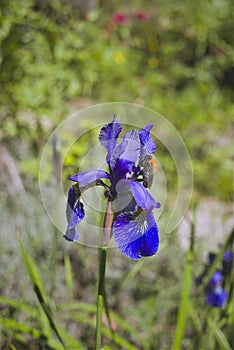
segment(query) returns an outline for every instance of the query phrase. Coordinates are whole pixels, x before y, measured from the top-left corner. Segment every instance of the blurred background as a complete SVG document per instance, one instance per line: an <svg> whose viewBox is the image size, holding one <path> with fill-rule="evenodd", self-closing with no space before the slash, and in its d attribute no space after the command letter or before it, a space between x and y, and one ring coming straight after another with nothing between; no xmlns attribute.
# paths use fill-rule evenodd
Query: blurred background
<svg viewBox="0 0 234 350"><path fill-rule="evenodd" d="M232 158L233 76L233 21L231 0L189 1L135 0L130 2L101 0L20 0L2 1L0 5L0 124L0 228L0 311L0 348L5 349L60 349L56 337L42 313L32 286L20 250L16 233L20 234L27 253L31 256L42 280L47 297L60 327L67 332L66 339L70 338L70 349L92 349L94 345L94 321L98 250L79 245L68 245L48 218L41 202L38 180L41 155L50 133L65 119L74 112L99 103L120 101L140 104L153 109L166 117L177 129L186 144L192 160L194 175L194 191L189 211L182 225L170 235L161 235L163 243L157 256L137 263L126 258L113 248L108 254L107 279L107 292L114 319L113 328L126 344L105 334L106 349L166 349L170 349L174 338L187 251L191 243L191 232L194 233L194 280L201 272L210 248L218 250L233 228L232 208L233 188ZM188 317L182 344L184 349L211 349L217 340L208 326L206 337L201 331L208 312L201 294L193 282L191 290L193 310ZM81 142L65 160L63 166L63 183L67 189L67 176L76 173L77 165L89 148L92 137L98 136L94 133L83 137ZM53 171L54 187L59 183L58 170L62 148L59 140L54 139L48 172L42 180L46 182ZM174 189L176 170L168 154L158 146L158 155L166 177L169 191ZM216 310L214 315L221 323L220 328L228 343L232 342L230 321L224 322Z"/></svg>

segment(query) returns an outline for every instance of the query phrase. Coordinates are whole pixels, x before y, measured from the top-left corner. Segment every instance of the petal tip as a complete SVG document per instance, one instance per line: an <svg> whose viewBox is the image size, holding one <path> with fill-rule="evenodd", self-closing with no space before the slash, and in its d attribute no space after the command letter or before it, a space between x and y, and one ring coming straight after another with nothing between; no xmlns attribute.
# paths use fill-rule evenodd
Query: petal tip
<svg viewBox="0 0 234 350"><path fill-rule="evenodd" d="M63 236L64 237L66 241L70 242L74 242L78 241L79 237L79 236L75 228L74 227L72 228L68 228L66 232Z"/></svg>

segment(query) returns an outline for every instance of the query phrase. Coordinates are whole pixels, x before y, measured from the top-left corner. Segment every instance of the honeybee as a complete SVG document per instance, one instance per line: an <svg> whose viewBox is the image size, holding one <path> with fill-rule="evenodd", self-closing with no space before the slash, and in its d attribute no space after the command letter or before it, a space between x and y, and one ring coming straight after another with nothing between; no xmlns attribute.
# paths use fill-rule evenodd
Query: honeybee
<svg viewBox="0 0 234 350"><path fill-rule="evenodd" d="M143 186L146 188L151 188L153 180L154 174L156 173L157 169L157 163L155 157L152 155L149 155L145 156L141 163L141 168L142 168L139 174L140 175L142 175Z"/></svg>

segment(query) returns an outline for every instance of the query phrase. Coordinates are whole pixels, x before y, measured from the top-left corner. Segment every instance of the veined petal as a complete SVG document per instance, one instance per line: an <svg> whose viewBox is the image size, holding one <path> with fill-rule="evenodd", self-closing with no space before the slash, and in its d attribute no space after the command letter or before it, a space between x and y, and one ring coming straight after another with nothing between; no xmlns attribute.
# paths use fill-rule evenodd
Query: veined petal
<svg viewBox="0 0 234 350"><path fill-rule="evenodd" d="M129 163L129 165L133 166L138 158L139 158L140 152L140 142L139 135L137 131L138 130L133 130L129 132L123 137L123 140L115 149L110 160L110 167L114 172L117 165L117 161L120 159L124 160Z"/></svg>
<svg viewBox="0 0 234 350"><path fill-rule="evenodd" d="M102 170L88 170L90 171L83 172L79 174L77 174L69 178L71 181L78 182L80 187L85 187L91 185L95 185L95 182L100 179L103 178L110 178L110 175L106 172Z"/></svg>
<svg viewBox="0 0 234 350"><path fill-rule="evenodd" d="M67 217L68 225L65 235L64 234L65 239L69 240L70 241L74 241L78 240L79 237L75 227L84 217L84 211L83 204L80 200L80 194L79 189L74 186L73 186L69 188L67 204L66 213Z"/></svg>
<svg viewBox="0 0 234 350"><path fill-rule="evenodd" d="M84 210L83 203L79 200L77 200L74 206L68 222L68 228L70 228L74 227L82 220L83 220L85 213L84 215ZM70 209L72 209L71 207Z"/></svg>
<svg viewBox="0 0 234 350"><path fill-rule="evenodd" d="M79 187L76 185L70 187L68 194L67 204L66 211L67 220L70 228L76 226L78 222L79 222L83 219L84 215L84 212L83 205L80 201L80 194ZM73 218L74 215L78 218L76 219Z"/></svg>
<svg viewBox="0 0 234 350"><path fill-rule="evenodd" d="M108 163L110 159L115 148L117 144L118 139L117 141L119 135L122 130L122 127L117 118L116 115L115 115L112 122L106 125L100 130L99 139L100 142L102 146L104 146L107 150L108 153L106 159Z"/></svg>
<svg viewBox="0 0 234 350"><path fill-rule="evenodd" d="M153 198L142 184L136 181L129 181L128 179L127 183L129 186L132 192L133 196L136 201L137 204L144 210L152 211L154 207L155 208L160 208L160 203L159 203Z"/></svg>
<svg viewBox="0 0 234 350"><path fill-rule="evenodd" d="M141 145L141 157L146 156L144 155L149 155L154 153L156 149L156 146L154 142L151 137L150 132L153 126L153 124L147 124L140 130L139 134Z"/></svg>
<svg viewBox="0 0 234 350"><path fill-rule="evenodd" d="M150 256L155 255L158 249L159 243L158 229L152 212L143 211L139 214L129 213L124 213L120 214L114 222L113 227L113 231L114 237L118 247L125 255L132 259L137 260L145 256Z"/></svg>

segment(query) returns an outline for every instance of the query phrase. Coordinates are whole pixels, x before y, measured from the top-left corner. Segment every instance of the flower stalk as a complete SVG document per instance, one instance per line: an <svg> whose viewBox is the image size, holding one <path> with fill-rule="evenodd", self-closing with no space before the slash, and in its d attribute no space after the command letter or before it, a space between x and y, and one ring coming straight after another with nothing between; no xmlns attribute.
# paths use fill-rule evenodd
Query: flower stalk
<svg viewBox="0 0 234 350"><path fill-rule="evenodd" d="M109 199L107 203L106 212L104 218L103 238L103 245L107 247L112 234L113 216L112 205L110 200Z"/></svg>
<svg viewBox="0 0 234 350"><path fill-rule="evenodd" d="M102 317L103 307L105 300L105 284L104 286L105 280L106 259L106 248L102 247L99 251L99 272L98 291L97 302L96 323L96 350L100 350L101 349L102 331Z"/></svg>
<svg viewBox="0 0 234 350"><path fill-rule="evenodd" d="M103 305L106 305L105 284L105 280L106 258L106 248L108 245L111 236L113 220L113 213L112 209L111 200L108 200L105 214L104 218L103 229L103 246L99 250L99 271L98 292L97 301L96 324L96 350L101 349L102 327L102 321Z"/></svg>

